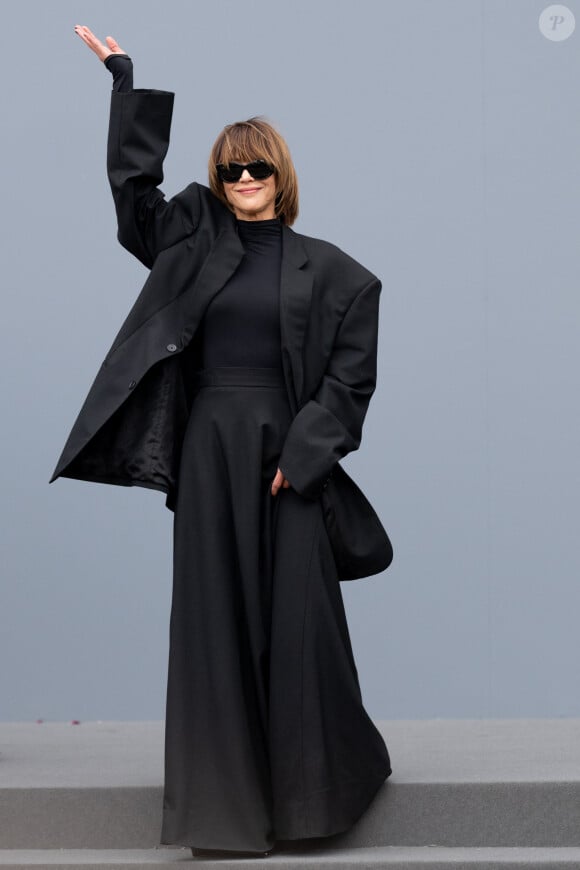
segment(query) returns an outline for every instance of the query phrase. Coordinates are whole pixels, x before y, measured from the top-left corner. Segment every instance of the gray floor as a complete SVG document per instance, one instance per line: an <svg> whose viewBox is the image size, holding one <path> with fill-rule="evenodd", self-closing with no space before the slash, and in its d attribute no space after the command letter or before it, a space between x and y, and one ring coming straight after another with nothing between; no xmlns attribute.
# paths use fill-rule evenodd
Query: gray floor
<svg viewBox="0 0 580 870"><path fill-rule="evenodd" d="M580 719L521 720L392 720L378 723L391 754L393 773L359 821L347 831L331 837L285 843L266 860L282 870L312 867L321 870L343 867L404 870L580 870ZM125 870L130 867L163 870L185 862L193 868L267 867L263 859L193 859L189 848L159 846L163 776L164 722L87 722L76 725L65 723L0 723L0 869L5 870L72 870Z"/></svg>
<svg viewBox="0 0 580 870"><path fill-rule="evenodd" d="M274 866L280 870L296 870L313 867L317 870L331 870L335 867L355 867L360 870L384 867L390 870L460 870L465 867L471 870L557 870L577 870L580 866L580 849L462 848L427 847L382 847L327 851L316 854L307 852L291 855L272 855L266 862L249 859L193 860L189 850L153 850L112 851L72 850L67 852L22 850L0 852L0 866L8 870L22 870L26 868L67 868L81 867L85 870L105 868L112 870L130 867L170 868L183 863L194 870L217 867L223 870L235 870L239 868L266 868Z"/></svg>
<svg viewBox="0 0 580 870"><path fill-rule="evenodd" d="M391 754L393 773L390 782L422 783L472 782L567 782L580 780L580 719L521 720L396 720L377 722ZM130 787L160 785L163 780L163 722L89 722L78 724L42 723L0 723L0 784L1 788L117 786Z"/></svg>

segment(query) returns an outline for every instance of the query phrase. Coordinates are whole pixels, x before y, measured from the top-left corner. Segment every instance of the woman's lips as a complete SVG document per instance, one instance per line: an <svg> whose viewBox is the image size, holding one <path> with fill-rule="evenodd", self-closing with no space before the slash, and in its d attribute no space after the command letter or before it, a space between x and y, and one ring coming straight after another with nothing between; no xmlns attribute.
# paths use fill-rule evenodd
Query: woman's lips
<svg viewBox="0 0 580 870"><path fill-rule="evenodd" d="M240 193L245 195L257 192L261 189L259 188L247 188L249 189L244 189L237 191Z"/></svg>

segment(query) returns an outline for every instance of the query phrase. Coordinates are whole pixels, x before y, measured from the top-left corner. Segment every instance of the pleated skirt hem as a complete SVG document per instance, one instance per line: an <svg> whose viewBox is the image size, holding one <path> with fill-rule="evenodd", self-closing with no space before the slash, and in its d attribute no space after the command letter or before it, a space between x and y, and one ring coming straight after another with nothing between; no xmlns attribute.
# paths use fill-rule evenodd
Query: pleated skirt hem
<svg viewBox="0 0 580 870"><path fill-rule="evenodd" d="M291 841L331 837L347 831L363 816L392 772L390 767L384 774L377 777L358 780L321 790L309 796L303 801L294 800L286 802L283 808L274 809L274 819L279 814L285 821L281 824L275 824L271 838L265 839L262 845L265 851L279 841ZM224 838L220 839L219 844L197 838L198 842L192 843L190 835L170 834L165 828L158 842L162 845L177 845L205 849L223 849ZM246 843L242 845L228 845L231 850L248 848ZM253 845L253 849L259 850L260 846Z"/></svg>
<svg viewBox="0 0 580 870"><path fill-rule="evenodd" d="M275 824L275 833L278 840L293 840L332 836L349 830L367 810L391 771L390 767L387 772L379 777L350 781L312 794L303 801L291 801L286 804L283 811L284 824Z"/></svg>

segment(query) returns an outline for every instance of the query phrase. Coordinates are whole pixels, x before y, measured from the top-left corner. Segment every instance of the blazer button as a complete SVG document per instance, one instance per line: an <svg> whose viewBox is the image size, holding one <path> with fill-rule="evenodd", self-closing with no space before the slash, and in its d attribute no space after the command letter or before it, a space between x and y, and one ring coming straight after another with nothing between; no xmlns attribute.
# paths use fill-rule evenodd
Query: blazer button
<svg viewBox="0 0 580 870"><path fill-rule="evenodd" d="M177 345L173 343L171 343L167 345L167 350L171 352L173 352L177 350Z"/></svg>
<svg viewBox="0 0 580 870"><path fill-rule="evenodd" d="M138 383L134 380L132 380L129 384L129 389L133 389L137 384Z"/></svg>

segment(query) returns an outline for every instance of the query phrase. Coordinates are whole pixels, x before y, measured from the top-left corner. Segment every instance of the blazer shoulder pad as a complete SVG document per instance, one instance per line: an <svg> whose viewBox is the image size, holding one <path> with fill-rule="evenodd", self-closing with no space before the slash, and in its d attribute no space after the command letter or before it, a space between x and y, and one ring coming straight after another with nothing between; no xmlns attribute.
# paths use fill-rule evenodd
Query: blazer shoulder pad
<svg viewBox="0 0 580 870"><path fill-rule="evenodd" d="M326 240L302 235L300 237L306 251L316 271L329 280L335 280L339 278L342 283L350 286L354 295L373 282L380 282L379 278L359 262L336 245Z"/></svg>
<svg viewBox="0 0 580 870"><path fill-rule="evenodd" d="M201 224L207 224L218 225L225 220L231 220L231 214L229 210L212 192L210 188L194 180L174 196L173 200L179 203L185 218L189 224L191 232L196 231Z"/></svg>
<svg viewBox="0 0 580 870"><path fill-rule="evenodd" d="M198 192L203 213L211 215L214 220L219 221L227 220L231 222L233 214L227 207L211 190L207 185L197 183Z"/></svg>

